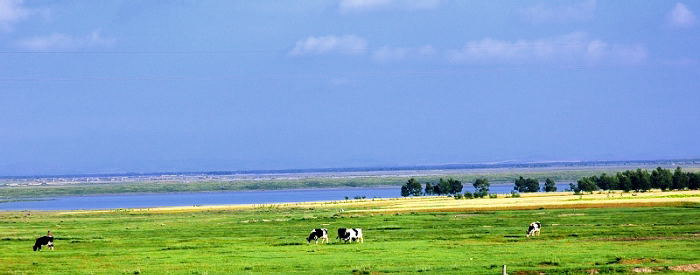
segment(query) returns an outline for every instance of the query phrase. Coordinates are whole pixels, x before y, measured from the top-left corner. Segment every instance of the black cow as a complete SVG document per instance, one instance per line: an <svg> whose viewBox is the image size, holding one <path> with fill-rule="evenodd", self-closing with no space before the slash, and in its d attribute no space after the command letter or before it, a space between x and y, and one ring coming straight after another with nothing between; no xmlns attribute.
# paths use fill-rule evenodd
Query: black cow
<svg viewBox="0 0 700 275"><path fill-rule="evenodd" d="M540 235L541 227L542 227L540 222L538 221L530 224L529 227L527 231L527 237L530 238L528 237L536 235L538 236Z"/></svg>
<svg viewBox="0 0 700 275"><path fill-rule="evenodd" d="M328 243L328 232L326 228L322 228L318 229L313 229L310 234L306 239L309 244L311 240L315 240L315 243L318 243L319 238L320 239L322 244L325 243L323 242Z"/></svg>
<svg viewBox="0 0 700 275"><path fill-rule="evenodd" d="M42 246L47 245L52 251L54 248L54 243L53 245L54 237L52 236L43 236L39 238L38 238L35 243L33 247L33 249L34 251L41 250Z"/></svg>
<svg viewBox="0 0 700 275"><path fill-rule="evenodd" d="M339 228L338 231L338 237L335 239L340 239L346 242L353 242L351 241L363 242L364 240L363 236L362 229L358 228Z"/></svg>

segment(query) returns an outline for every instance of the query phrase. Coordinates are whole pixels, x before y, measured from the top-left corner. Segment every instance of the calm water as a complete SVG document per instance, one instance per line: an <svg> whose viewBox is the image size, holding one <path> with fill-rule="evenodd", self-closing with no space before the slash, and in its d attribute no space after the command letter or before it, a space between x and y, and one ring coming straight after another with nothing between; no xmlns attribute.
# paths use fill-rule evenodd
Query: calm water
<svg viewBox="0 0 700 275"><path fill-rule="evenodd" d="M140 208L171 206L212 205L231 204L255 204L293 202L312 201L342 200L346 197L364 196L368 198L385 198L400 197L400 186L394 187L356 188L284 190L255 191L205 192L179 193L119 194L57 197L41 198L41 200L8 202L0 203L0 210L66 210L89 209ZM513 184L493 184L489 190L493 193L508 193L513 189ZM562 191L568 188L568 183L557 183L557 190ZM464 191L474 191L471 186L465 186Z"/></svg>

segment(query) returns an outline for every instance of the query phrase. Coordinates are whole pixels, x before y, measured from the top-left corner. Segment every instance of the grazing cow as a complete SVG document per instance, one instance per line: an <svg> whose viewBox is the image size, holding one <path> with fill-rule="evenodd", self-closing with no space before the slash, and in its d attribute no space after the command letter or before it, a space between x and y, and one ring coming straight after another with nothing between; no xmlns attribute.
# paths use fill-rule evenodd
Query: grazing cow
<svg viewBox="0 0 700 275"><path fill-rule="evenodd" d="M530 238L528 237L536 235L538 236L540 235L541 227L541 223L537 221L530 224L528 229L527 232L527 237Z"/></svg>
<svg viewBox="0 0 700 275"><path fill-rule="evenodd" d="M315 240L315 243L318 243L319 238L320 239L322 244L325 243L323 242L328 243L328 230L325 228L322 228L318 229L313 229L310 234L306 239L309 244L311 240Z"/></svg>
<svg viewBox="0 0 700 275"><path fill-rule="evenodd" d="M54 243L53 245L54 237L52 236L43 236L39 238L38 238L35 243L33 247L33 249L34 251L41 250L42 246L47 245L52 251L54 248Z"/></svg>
<svg viewBox="0 0 700 275"><path fill-rule="evenodd" d="M363 236L362 229L358 228L339 228L338 231L338 235L337 239L340 239L346 242L353 242L351 241L363 242L364 240Z"/></svg>
<svg viewBox="0 0 700 275"><path fill-rule="evenodd" d="M341 240L345 238L346 237L346 233L347 229L345 228L338 228L337 232L338 234L336 238L337 239L341 239Z"/></svg>

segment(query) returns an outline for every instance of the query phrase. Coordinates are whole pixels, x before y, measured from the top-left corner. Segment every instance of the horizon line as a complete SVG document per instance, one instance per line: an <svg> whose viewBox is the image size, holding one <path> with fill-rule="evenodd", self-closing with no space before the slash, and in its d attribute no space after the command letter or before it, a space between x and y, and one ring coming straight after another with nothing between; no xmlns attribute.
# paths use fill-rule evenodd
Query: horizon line
<svg viewBox="0 0 700 275"><path fill-rule="evenodd" d="M450 170L469 169L496 168L550 167L556 167L559 165L575 164L579 166L584 166L607 165L629 163L644 163L648 162L661 164L667 162L683 162L700 163L700 158L681 158L677 159L649 159L627 160L563 160L541 161L518 161L512 160L481 162L451 163L431 164L397 165L360 166L352 167L326 167L304 168L262 169L213 170L191 171L163 171L141 172L115 172L93 173L81 173L22 175L14 176L0 175L0 179L21 179L44 178L93 177L109 177L128 176L132 177L145 176L186 175L225 175L248 174L299 174L317 172L358 172L391 171L420 170L422 171L440 169Z"/></svg>

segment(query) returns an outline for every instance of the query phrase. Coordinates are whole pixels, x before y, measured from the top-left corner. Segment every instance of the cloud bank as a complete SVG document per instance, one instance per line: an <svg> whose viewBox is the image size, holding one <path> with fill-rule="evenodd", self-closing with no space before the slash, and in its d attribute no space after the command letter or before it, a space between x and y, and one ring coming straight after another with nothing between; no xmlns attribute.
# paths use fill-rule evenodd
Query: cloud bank
<svg viewBox="0 0 700 275"><path fill-rule="evenodd" d="M114 42L114 39L110 38L106 38L101 35L99 31L94 31L86 36L78 37L65 34L57 33L45 36L41 36L23 39L16 42L16 46L21 49L37 51L60 50L74 50L88 48L111 46Z"/></svg>
<svg viewBox="0 0 700 275"><path fill-rule="evenodd" d="M23 6L23 0L0 0L0 31L11 31L14 24L29 17L31 11Z"/></svg>
<svg viewBox="0 0 700 275"><path fill-rule="evenodd" d="M442 2L442 0L341 0L339 3L339 9L341 13L362 12L384 10L417 10L432 9L438 7Z"/></svg>
<svg viewBox="0 0 700 275"><path fill-rule="evenodd" d="M335 54L352 55L364 54L367 49L367 43L365 39L354 35L335 36L331 35L329 36L321 36L315 37L313 36L297 41L295 46L288 54L292 56L313 55Z"/></svg>
<svg viewBox="0 0 700 275"><path fill-rule="evenodd" d="M595 0L588 0L576 3L569 5L552 6L541 4L521 10L520 14L527 20L534 23L547 23L552 22L556 23L560 22L579 21L587 20L592 18L597 4ZM549 5L554 2L548 2Z"/></svg>
<svg viewBox="0 0 700 275"><path fill-rule="evenodd" d="M697 21L696 17L691 10L687 8L684 4L679 2L675 4L675 5L672 9L668 14L668 22L670 26L680 28L684 28L691 27L695 25Z"/></svg>
<svg viewBox="0 0 700 275"><path fill-rule="evenodd" d="M589 65L602 64L619 64L628 65L642 63L647 59L647 50L642 45L624 45L612 44L601 40L589 38L585 33L572 33L558 37L542 39L509 41L488 38L468 42L460 49L447 51L447 58L451 63L482 64L496 63L502 64L548 63L553 64L585 64Z"/></svg>

